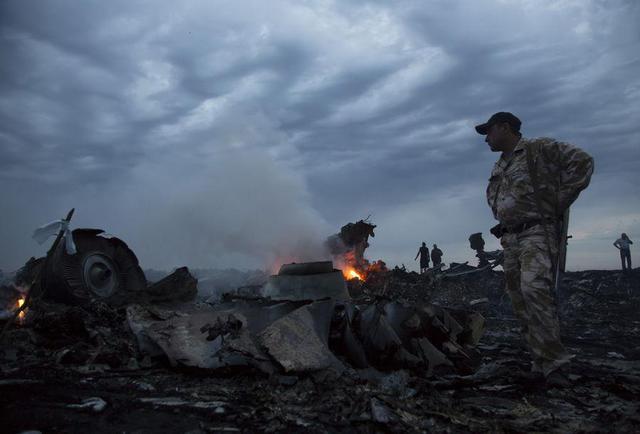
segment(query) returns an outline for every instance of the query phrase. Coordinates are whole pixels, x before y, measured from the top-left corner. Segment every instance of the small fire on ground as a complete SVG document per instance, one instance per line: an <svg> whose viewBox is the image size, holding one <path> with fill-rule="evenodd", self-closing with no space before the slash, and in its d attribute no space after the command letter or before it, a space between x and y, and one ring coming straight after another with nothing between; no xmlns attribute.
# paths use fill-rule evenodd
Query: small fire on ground
<svg viewBox="0 0 640 434"><path fill-rule="evenodd" d="M344 267L342 271L345 278L345 279L349 280L354 279L363 280L363 278L354 268L350 267Z"/></svg>
<svg viewBox="0 0 640 434"><path fill-rule="evenodd" d="M22 297L17 300L17 308L19 309L23 306L25 302L25 298L23 297ZM27 309L23 310L18 314L18 317L19 321L23 321L26 315L26 310Z"/></svg>

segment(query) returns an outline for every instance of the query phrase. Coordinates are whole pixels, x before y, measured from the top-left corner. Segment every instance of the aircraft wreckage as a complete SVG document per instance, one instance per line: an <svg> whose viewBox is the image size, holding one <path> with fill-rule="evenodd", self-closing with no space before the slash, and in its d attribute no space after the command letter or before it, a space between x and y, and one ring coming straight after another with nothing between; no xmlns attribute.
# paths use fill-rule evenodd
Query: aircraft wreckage
<svg viewBox="0 0 640 434"><path fill-rule="evenodd" d="M45 258L32 259L17 273L0 276L0 415L5 432L97 432L383 432L636 432L640 427L637 397L640 393L640 376L637 310L640 300L638 269L626 275L613 271L567 272L558 301L562 326L569 347L576 355L571 388L543 390L527 382L528 356L519 342L520 332L503 289L503 274L493 269L500 262L500 252L485 252L480 234L469 239L482 265L450 264L449 269L432 269L421 275L396 267L389 270L381 260L369 264L360 254L373 230L369 223L345 225L334 261L286 264L259 284L236 288L211 304L198 297L198 283L186 266L153 283L147 281L134 254L124 241L94 229L69 230L68 218L53 225L58 237Z"/></svg>
<svg viewBox="0 0 640 434"><path fill-rule="evenodd" d="M330 369L340 374L346 365L362 369L370 366L382 369L422 369L430 376L435 368L444 367L469 372L479 359L473 347L479 341L484 324L482 316L474 312L452 314L444 308L433 305L409 305L383 297L366 304L352 302L343 272L334 268L331 261L286 264L250 297L229 295L221 304L194 303L174 306L167 302L192 301L197 293L197 282L184 266L157 283L148 285L135 255L123 241L98 229L68 229L72 211L66 219L39 229L42 238L59 233L46 258L31 259L19 273L16 279L18 286L30 286L30 296L62 304L82 306L99 301L113 307L126 306L127 323L142 354L153 357L164 356L172 366L206 369L255 368L268 374L309 372ZM364 265L360 243L353 242L359 252L358 267Z"/></svg>
<svg viewBox="0 0 640 434"><path fill-rule="evenodd" d="M370 304L360 305L351 300L341 272L333 269L331 262L284 265L278 275L271 276L257 297L228 296L223 303L213 306L200 306L180 312L139 305L127 306L127 320L142 350L152 355L166 354L172 365L212 369L248 366L269 373L279 372L292 373L330 369L341 373L345 363L356 368L398 369L402 368L423 369L430 374L439 365L468 371L473 364L473 347L481 337L484 320L478 313L458 314L459 321L445 309L435 306L414 306L381 298Z"/></svg>

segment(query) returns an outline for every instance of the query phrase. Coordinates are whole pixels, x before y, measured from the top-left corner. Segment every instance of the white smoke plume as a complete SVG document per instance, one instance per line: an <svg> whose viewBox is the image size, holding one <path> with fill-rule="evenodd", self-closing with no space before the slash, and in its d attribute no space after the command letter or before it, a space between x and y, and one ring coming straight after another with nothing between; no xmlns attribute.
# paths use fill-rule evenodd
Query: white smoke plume
<svg viewBox="0 0 640 434"><path fill-rule="evenodd" d="M21 247L13 252L25 256L4 261L19 265L31 256L43 253L29 236L37 221L43 223L66 213L67 208L76 207L72 228L83 227L102 228L127 242L137 255L143 268L171 269L177 266L220 268L232 267L240 269L265 268L275 272L281 263L327 259L322 243L332 229L312 207L304 178L266 153L254 148L226 150L204 158L175 154L139 165L126 176L112 179L106 186L78 186L74 189L59 193L57 199L41 204L31 203L23 197L11 206L13 229L22 234ZM20 213L30 217L21 222Z"/></svg>

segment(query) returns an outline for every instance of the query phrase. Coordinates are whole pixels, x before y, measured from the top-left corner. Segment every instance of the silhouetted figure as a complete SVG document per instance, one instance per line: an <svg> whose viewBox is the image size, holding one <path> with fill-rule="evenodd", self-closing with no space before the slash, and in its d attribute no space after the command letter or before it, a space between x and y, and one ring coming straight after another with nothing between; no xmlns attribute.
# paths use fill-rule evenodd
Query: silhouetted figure
<svg viewBox="0 0 640 434"><path fill-rule="evenodd" d="M415 261L419 256L420 258L420 274L423 274L429 267L429 251L427 247L425 242L422 242L422 246L420 247L416 256L414 259Z"/></svg>
<svg viewBox="0 0 640 434"><path fill-rule="evenodd" d="M626 272L632 270L630 250L630 245L634 243L629 239L626 233L622 233L620 238L616 240L613 244L618 250L619 248L622 265L622 270Z"/></svg>
<svg viewBox="0 0 640 434"><path fill-rule="evenodd" d="M433 247L431 253L431 257L434 267L441 265L441 263L443 252L438 248L436 244L433 244Z"/></svg>
<svg viewBox="0 0 640 434"><path fill-rule="evenodd" d="M479 260L478 268L480 268L485 266L489 264L486 253L484 250L485 242L482 237L482 233L473 233L469 238L470 248L476 251L476 256Z"/></svg>

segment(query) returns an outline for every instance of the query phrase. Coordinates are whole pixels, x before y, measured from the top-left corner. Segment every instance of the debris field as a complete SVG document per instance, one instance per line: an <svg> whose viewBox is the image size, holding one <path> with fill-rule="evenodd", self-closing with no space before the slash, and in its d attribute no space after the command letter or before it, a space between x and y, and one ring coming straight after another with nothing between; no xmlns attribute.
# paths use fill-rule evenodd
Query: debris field
<svg viewBox="0 0 640 434"><path fill-rule="evenodd" d="M36 299L0 339L0 417L4 432L40 431L45 432L316 432L637 432L640 428L640 316L640 272L586 271L565 273L558 298L564 342L574 355L570 388L550 389L529 377L530 362L508 299L504 293L502 272L489 270L454 277L438 272L421 275L397 269L374 272L363 281L352 279L342 289L322 262L311 265L296 264L265 281L269 296L242 288L213 304L192 298L195 286L186 268L127 299L119 297L112 302L94 298L76 304L44 297ZM22 295L14 287L5 285L0 292L0 308L6 308ZM322 274L324 289L310 296L303 281Z"/></svg>

